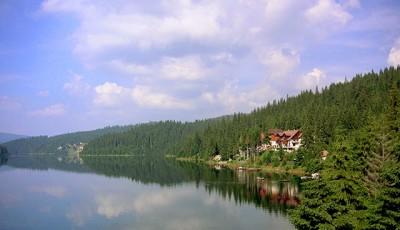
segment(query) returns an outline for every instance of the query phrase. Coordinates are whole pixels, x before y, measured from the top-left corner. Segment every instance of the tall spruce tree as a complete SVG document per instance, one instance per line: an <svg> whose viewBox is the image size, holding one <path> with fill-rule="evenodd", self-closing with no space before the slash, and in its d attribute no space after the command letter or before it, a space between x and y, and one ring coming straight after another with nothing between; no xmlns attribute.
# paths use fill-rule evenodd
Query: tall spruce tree
<svg viewBox="0 0 400 230"><path fill-rule="evenodd" d="M371 218L371 227L375 229L400 229L400 164L399 159L400 153L399 149L400 141L400 91L397 82L395 83L390 91L390 101L388 111L386 114L385 127L386 134L385 142L381 144L385 152L384 157L378 180L380 184L380 188L377 195L377 204L374 208L374 212Z"/></svg>
<svg viewBox="0 0 400 230"><path fill-rule="evenodd" d="M337 143L335 151L326 163L325 168L321 173L321 179L310 181L303 184L303 199L301 205L291 212L291 218L297 229L360 229L368 223L366 218L368 204L365 198L368 195L367 190L363 185L361 179L362 175L354 166L354 159L351 153L352 145L351 141Z"/></svg>

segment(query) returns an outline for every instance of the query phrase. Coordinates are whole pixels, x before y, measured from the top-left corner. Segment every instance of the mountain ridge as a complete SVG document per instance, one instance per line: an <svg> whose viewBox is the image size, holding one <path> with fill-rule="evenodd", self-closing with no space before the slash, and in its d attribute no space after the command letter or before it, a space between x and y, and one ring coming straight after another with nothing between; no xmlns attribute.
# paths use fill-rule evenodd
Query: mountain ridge
<svg viewBox="0 0 400 230"><path fill-rule="evenodd" d="M0 144L15 140L28 137L27 135L16 134L12 133L4 132L0 132Z"/></svg>

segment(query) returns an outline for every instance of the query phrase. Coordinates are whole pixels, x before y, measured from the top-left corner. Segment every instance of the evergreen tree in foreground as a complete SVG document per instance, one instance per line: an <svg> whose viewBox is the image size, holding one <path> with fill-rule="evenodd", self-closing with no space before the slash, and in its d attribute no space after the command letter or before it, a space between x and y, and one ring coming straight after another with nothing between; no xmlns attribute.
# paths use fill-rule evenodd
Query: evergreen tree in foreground
<svg viewBox="0 0 400 230"><path fill-rule="evenodd" d="M367 224L366 216L368 204L366 198L368 194L367 189L362 186L361 173L354 168L354 160L349 153L350 149L349 142L339 146L335 153L329 159L326 163L325 168L321 174L321 179L307 182L303 184L303 195L302 204L293 211L291 217L294 224L298 229L358 229Z"/></svg>
<svg viewBox="0 0 400 230"><path fill-rule="evenodd" d="M380 188L377 193L376 204L374 207L373 213L371 219L371 229L400 229L400 161L399 163L400 154L400 91L397 83L393 85L390 94L390 102L385 122L386 121L385 130L388 134L386 141L383 145L385 150L385 160L379 175Z"/></svg>
<svg viewBox="0 0 400 230"><path fill-rule="evenodd" d="M298 229L400 229L400 167L399 158L400 128L400 94L396 83L390 91L389 105L385 114L378 119L373 119L371 124L361 129L337 138L334 148L334 153L325 164L321 174L321 179L304 183L303 198L301 205L291 212L291 217L294 224Z"/></svg>

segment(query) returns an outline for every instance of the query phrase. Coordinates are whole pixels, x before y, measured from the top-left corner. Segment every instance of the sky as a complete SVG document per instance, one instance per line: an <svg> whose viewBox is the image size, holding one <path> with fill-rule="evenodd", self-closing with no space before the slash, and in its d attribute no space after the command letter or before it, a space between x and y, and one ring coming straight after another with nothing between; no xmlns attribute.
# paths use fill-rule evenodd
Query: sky
<svg viewBox="0 0 400 230"><path fill-rule="evenodd" d="M116 0L112 1L104 0L1 0L0 5L0 131L29 135L52 135L83 130L89 130L111 125L123 125L162 120L176 120L189 121L239 112L248 112L275 99L297 94L306 89L313 89L349 79L357 74L400 65L400 1L396 0L295 0Z"/></svg>

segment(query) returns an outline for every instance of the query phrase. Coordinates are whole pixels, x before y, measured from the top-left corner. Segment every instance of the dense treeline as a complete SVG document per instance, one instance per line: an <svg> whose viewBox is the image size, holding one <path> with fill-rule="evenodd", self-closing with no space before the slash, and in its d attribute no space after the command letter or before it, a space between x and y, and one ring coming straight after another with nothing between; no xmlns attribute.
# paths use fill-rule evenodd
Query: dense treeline
<svg viewBox="0 0 400 230"><path fill-rule="evenodd" d="M28 136L14 134L8 133L6 133L0 132L0 144L3 143L18 139L22 138L26 138Z"/></svg>
<svg viewBox="0 0 400 230"><path fill-rule="evenodd" d="M87 131L71 133L54 136L51 137L45 136L30 137L16 140L8 142L3 144L7 148L9 153L15 154L24 153L51 153L60 152L59 146L63 147L68 144L78 144L81 142L86 143L96 138L109 133L116 133L125 131L133 126L114 126L112 127L107 127L91 131ZM62 150L61 151L65 150L65 148Z"/></svg>
<svg viewBox="0 0 400 230"><path fill-rule="evenodd" d="M304 146L298 151L289 155L279 150L271 156L264 152L258 159L265 163L291 160L293 167L301 166L310 172L320 171L321 179L304 183L302 204L291 212L293 222L298 229L400 229L400 75L400 67L390 67L377 73L373 72L355 76L350 82L335 83L325 88L305 91L296 96L272 102L247 114L240 113L215 119L184 123L172 121L151 123L134 126L122 133L104 135L89 142L83 154L124 154L161 156L169 154L207 159L219 153L225 159L234 158L241 150L256 155L255 147L260 144L263 135L269 128L292 129L302 129ZM328 150L329 154L327 160L323 161L320 157L321 150Z"/></svg>
<svg viewBox="0 0 400 230"><path fill-rule="evenodd" d="M8 154L8 150L7 149L5 146L0 145L0 154Z"/></svg>
<svg viewBox="0 0 400 230"><path fill-rule="evenodd" d="M320 90L316 89L315 92L308 90L296 96L274 101L266 106L255 110L249 114L234 114L232 119L224 120L208 128L190 136L178 151L179 155L193 155L200 154L203 158L215 153L220 153L226 159L231 158L240 150L253 150L259 142L260 133L265 132L270 128L293 129L300 128L303 132L306 146L310 149L314 149L313 153L318 153L322 150L328 148L338 134L344 130L352 130L359 129L365 126L367 120L378 116L384 112L389 105L389 91L393 83L400 80L400 69L390 68L377 73L373 72L363 75L356 75L351 82L335 83ZM315 158L316 155L299 157L306 160Z"/></svg>
<svg viewBox="0 0 400 230"><path fill-rule="evenodd" d="M198 132L218 123L220 119L211 119L209 120L205 120L193 122L182 122L170 121L154 122L135 126L127 131L120 133L114 133L105 135L90 142L85 148L83 154L108 155L117 155L121 154L138 155L153 155L164 156L169 151L173 153L185 138L194 133Z"/></svg>
<svg viewBox="0 0 400 230"><path fill-rule="evenodd" d="M304 197L302 205L293 211L292 219L297 229L400 229L400 106L400 81L395 81L389 93L386 113L365 120L365 126L360 129L348 130L337 135L332 146L332 155L324 162L320 180L311 181L304 184Z"/></svg>
<svg viewBox="0 0 400 230"><path fill-rule="evenodd" d="M1 145L0 146L0 165L7 162L8 158L8 152L7 148Z"/></svg>
<svg viewBox="0 0 400 230"><path fill-rule="evenodd" d="M167 123L179 131L181 124L176 122L151 124L153 130L161 129L157 132L144 133L132 130L121 134L115 139L105 136L90 143L89 148L101 152L101 148L96 149L95 145L101 140L109 153L113 153L113 145L134 154L144 154L150 152L143 150L153 149L165 154L169 153L184 156L197 156L205 159L215 154L221 154L225 159L232 158L241 150L256 153L255 148L261 141L260 134L264 133L270 128L293 129L300 128L303 132L304 147L292 154L280 153L279 160L288 155L293 156L294 166L301 166L312 172L321 171L321 179L304 183L302 204L291 212L292 221L298 229L400 229L400 89L400 67L395 68L391 67L377 73L373 72L355 76L350 82L336 83L319 90L303 92L296 96L273 102L248 114L237 114L219 119L211 125L206 121L182 124L192 128L175 136L161 128ZM323 161L320 157L321 150L328 150L329 154L327 160ZM154 143L161 144L154 149ZM163 144L163 137L168 141ZM133 133L141 138L136 138Z"/></svg>
<svg viewBox="0 0 400 230"><path fill-rule="evenodd" d="M166 154L185 156L197 156L204 159L216 154L221 154L224 159L233 158L240 150L249 151L254 154L255 147L260 143L260 134L267 132L268 128L296 129L300 128L303 132L305 148L296 155L296 165L307 166L310 171L314 171L318 169L319 152L324 149L330 150L332 144L336 137L341 133L360 129L366 126L366 121L375 119L385 112L389 105L389 91L395 81L400 81L400 68L391 67L377 73L373 72L355 76L350 82L336 83L322 89L313 91L307 90L296 96L290 97L269 103L264 107L258 108L249 114L239 113L217 119L184 123L171 121L152 123L137 126L126 132L114 135L106 135L90 142L86 149L86 153L99 154L143 154L156 153L161 155Z"/></svg>

